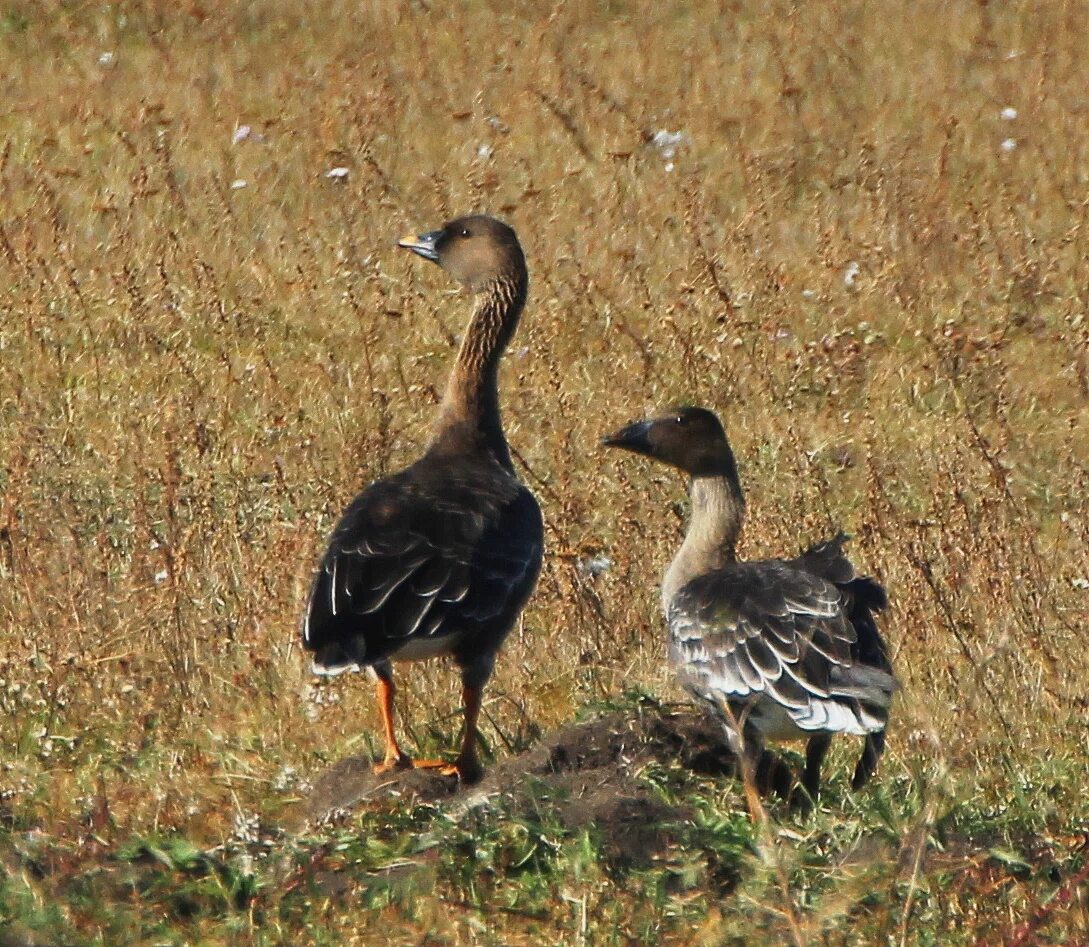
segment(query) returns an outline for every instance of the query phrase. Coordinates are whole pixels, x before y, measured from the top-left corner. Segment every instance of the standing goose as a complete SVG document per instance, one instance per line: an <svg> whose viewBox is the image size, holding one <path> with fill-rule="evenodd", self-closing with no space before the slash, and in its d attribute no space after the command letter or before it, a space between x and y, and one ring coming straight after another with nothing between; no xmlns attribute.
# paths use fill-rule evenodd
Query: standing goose
<svg viewBox="0 0 1089 947"><path fill-rule="evenodd" d="M841 548L847 538L843 533L791 560L737 561L735 549L744 516L744 500L733 454L718 418L708 410L690 406L630 425L603 439L603 445L622 448L675 466L690 476L691 519L682 545L665 574L660 592L669 633L668 656L686 690L724 722L731 749L751 763L765 763L764 740L808 739L802 784L812 800L818 795L821 764L835 733L865 736L866 744L851 782L859 789L874 771L883 748L889 705L897 685L874 615L888 604L883 586L869 577L858 577Z"/></svg>
<svg viewBox="0 0 1089 947"><path fill-rule="evenodd" d="M516 327L526 299L528 279L523 253L513 229L488 216L467 216L448 223L440 230L400 240L399 245L439 265L474 296L474 308L442 401L433 437L423 456L408 468L371 484L347 507L334 529L314 580L303 624L303 644L313 655L314 673L331 675L368 666L375 673L386 751L375 772L399 768L436 768L469 783L483 773L475 749L482 689L492 673L496 655L535 586L542 562L543 524L538 502L516 477L500 420L497 383L499 360ZM394 727L392 662L423 659L450 654L462 673L465 726L459 755L451 765L441 760L411 760L399 746Z"/></svg>

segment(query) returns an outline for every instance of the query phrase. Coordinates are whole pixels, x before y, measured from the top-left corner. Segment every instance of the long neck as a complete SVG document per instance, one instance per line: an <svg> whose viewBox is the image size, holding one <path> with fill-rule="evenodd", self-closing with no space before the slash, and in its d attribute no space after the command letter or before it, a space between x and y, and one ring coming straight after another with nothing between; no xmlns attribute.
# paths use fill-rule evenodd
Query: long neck
<svg viewBox="0 0 1089 947"><path fill-rule="evenodd" d="M505 466L512 469L508 448L503 434L498 399L498 369L500 358L516 327L526 299L527 283L523 274L516 278L498 277L477 293L473 314L466 331L443 398L433 441L434 445L451 444L463 448L485 448Z"/></svg>
<svg viewBox="0 0 1089 947"><path fill-rule="evenodd" d="M693 477L690 482L691 516L683 544L669 567L663 580L662 591L663 605L667 607L674 593L694 578L711 570L724 567L736 561L736 543L741 530L744 514L744 500L732 456L728 470L712 474Z"/></svg>

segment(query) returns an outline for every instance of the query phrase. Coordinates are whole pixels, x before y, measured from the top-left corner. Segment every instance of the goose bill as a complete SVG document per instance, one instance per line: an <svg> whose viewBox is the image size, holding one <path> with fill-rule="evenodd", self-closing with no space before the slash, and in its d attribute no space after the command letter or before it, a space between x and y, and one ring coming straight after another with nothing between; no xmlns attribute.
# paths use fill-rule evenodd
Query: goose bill
<svg viewBox="0 0 1089 947"><path fill-rule="evenodd" d="M437 244L441 234L441 230L418 235L407 234L398 241L398 246L409 250L423 258L433 262L438 262Z"/></svg>
<svg viewBox="0 0 1089 947"><path fill-rule="evenodd" d="M641 454L650 454L651 447L648 437L652 422L646 421L640 421L626 426L617 431L602 438L602 445L608 447L615 447Z"/></svg>

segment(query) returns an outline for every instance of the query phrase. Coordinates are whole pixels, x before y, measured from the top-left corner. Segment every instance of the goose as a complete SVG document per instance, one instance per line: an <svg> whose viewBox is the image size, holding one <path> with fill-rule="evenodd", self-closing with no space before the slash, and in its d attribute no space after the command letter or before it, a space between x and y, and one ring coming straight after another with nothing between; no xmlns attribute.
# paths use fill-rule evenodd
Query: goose
<svg viewBox="0 0 1089 947"><path fill-rule="evenodd" d="M735 551L746 507L735 460L720 419L706 408L685 407L630 424L603 439L603 444L650 457L681 470L690 477L691 517L683 543L664 574L660 595L668 631L668 659L688 694L723 723L731 750L755 773L760 790L772 787L786 796L791 780L764 752L765 741L807 740L806 760L801 782L810 802L818 797L821 767L834 733L863 736L864 748L853 775L852 788L861 788L875 771L883 748L891 698L898 686L875 616L888 605L885 589L873 578L858 575L842 549L848 537L843 532L789 560L738 561Z"/></svg>
<svg viewBox="0 0 1089 947"><path fill-rule="evenodd" d="M398 246L440 266L474 297L473 311L448 380L432 438L421 458L409 467L370 484L348 505L334 528L314 577L302 624L302 644L312 655L314 673L328 675L367 668L375 675L386 752L375 773L412 767L431 769L475 783L484 773L475 749L482 691L494 668L496 656L535 587L543 556L543 520L537 500L516 476L501 423L497 384L499 361L516 328L527 297L528 277L523 252L513 229L495 218L476 215L455 219L438 230L401 239ZM394 663L439 657L450 656L461 673L464 725L460 751L453 762L411 759L398 742L394 720Z"/></svg>

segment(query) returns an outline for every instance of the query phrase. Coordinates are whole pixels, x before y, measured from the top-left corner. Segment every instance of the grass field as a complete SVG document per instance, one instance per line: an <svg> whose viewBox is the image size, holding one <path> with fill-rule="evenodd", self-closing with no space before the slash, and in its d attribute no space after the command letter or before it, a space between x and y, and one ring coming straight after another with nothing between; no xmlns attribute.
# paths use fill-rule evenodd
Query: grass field
<svg viewBox="0 0 1089 947"><path fill-rule="evenodd" d="M1089 943L1089 313L1089 63L1084 54L1086 3L517 2L50 2L0 5L0 944L635 944ZM517 227L530 261L531 299L501 376L507 434L546 515L548 548L540 587L502 656L484 708L485 761L503 767L557 728L604 711L632 715L682 699L665 667L656 583L680 537L685 486L666 470L598 448L601 433L670 401L705 403L725 416L750 499L744 556L790 554L844 526L854 555L892 594L885 625L903 685L880 774L857 796L846 786L857 746L834 749L823 804L808 817L771 805L768 823L753 825L737 782L655 757L626 775L664 824L643 858L619 852L594 821L575 824L534 780L476 810L394 798L303 829L293 813L332 764L377 747L373 691L360 676L316 687L296 638L308 577L333 519L361 484L416 457L469 308L441 272L394 248L395 238L470 210L492 211ZM402 674L399 704L412 752L451 748L459 721L456 674L436 664Z"/></svg>

